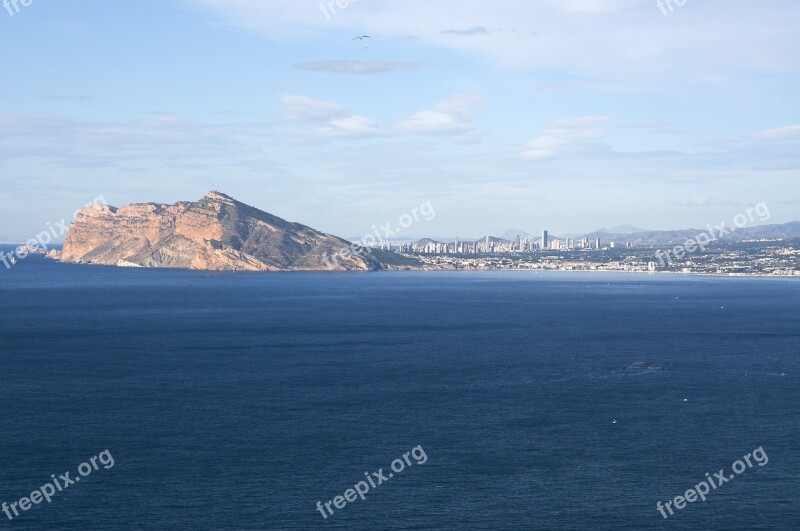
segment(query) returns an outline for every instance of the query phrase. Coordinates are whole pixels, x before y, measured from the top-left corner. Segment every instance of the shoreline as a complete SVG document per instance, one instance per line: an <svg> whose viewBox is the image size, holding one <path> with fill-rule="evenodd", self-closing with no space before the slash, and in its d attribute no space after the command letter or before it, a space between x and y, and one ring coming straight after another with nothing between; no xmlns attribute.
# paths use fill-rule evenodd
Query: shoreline
<svg viewBox="0 0 800 531"><path fill-rule="evenodd" d="M735 273L717 273L674 271L638 271L616 270L585 270L563 269L527 269L523 268L513 269L441 269L417 270L435 272L440 271L463 272L533 272L548 273L552 272L563 273L598 273L631 274L651 275L653 276L662 274L669 275L704 276L711 277L740 278L796 278L800 279L800 272L796 275L755 274Z"/></svg>
<svg viewBox="0 0 800 531"><path fill-rule="evenodd" d="M272 271L221 270L161 267L133 267L105 264L95 264L71 262L63 262L45 255L42 259L64 265L99 267L104 267L130 271L132 270L177 271L205 273L259 274L282 273L356 274L414 272L423 272L436 273L441 272L464 273L523 272L547 274L547 273L632 274L646 275L654 277L658 275L736 278L800 279L800 273L792 275L778 275L765 273L759 274L735 273L713 273L686 271L640 271L618 270L604 270L590 269L586 270L564 269L497 268L476 269L430 268L391 268L375 270L366 270L336 271L316 269L292 269Z"/></svg>

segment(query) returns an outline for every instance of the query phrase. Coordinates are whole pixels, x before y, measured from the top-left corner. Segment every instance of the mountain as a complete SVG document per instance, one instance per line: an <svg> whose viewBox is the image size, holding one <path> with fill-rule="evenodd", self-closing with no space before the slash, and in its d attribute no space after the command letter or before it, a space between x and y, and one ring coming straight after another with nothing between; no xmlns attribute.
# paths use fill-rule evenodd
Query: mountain
<svg viewBox="0 0 800 531"><path fill-rule="evenodd" d="M502 235L502 239L509 241L514 241L518 235L521 241L527 240L532 241L537 241L541 239L541 233L538 237L519 229L511 228Z"/></svg>
<svg viewBox="0 0 800 531"><path fill-rule="evenodd" d="M627 234L617 233L596 232L585 235L588 239L600 238L603 243L612 241L623 242L630 242L636 245L657 245L684 244L687 240L697 238L701 233L709 234L709 228L703 229L689 229L662 231L647 231ZM714 234L721 242L740 242L746 240L776 240L800 238L800 222L791 222L783 224L763 225L751 227L737 228L731 232L732 225L726 224L725 229L727 233L720 237L719 232L715 230Z"/></svg>
<svg viewBox="0 0 800 531"><path fill-rule="evenodd" d="M151 203L130 205L120 208L98 205L85 208L70 228L62 250L51 255L64 262L141 267L181 268L207 270L249 271L307 270L356 270L363 271L416 266L415 261L390 252L357 248L355 253L350 242L297 223L293 223L239 202L224 194L212 191L196 202L179 202L173 205Z"/></svg>
<svg viewBox="0 0 800 531"><path fill-rule="evenodd" d="M500 244L505 244L513 242L513 239L510 240L503 237L488 236L488 237L491 243ZM474 241L481 242L485 242L487 237L487 235L476 240Z"/></svg>
<svg viewBox="0 0 800 531"><path fill-rule="evenodd" d="M643 229L627 224L605 229L599 229L593 232L595 233L604 234L602 233L611 234L627 234L648 232L648 229Z"/></svg>

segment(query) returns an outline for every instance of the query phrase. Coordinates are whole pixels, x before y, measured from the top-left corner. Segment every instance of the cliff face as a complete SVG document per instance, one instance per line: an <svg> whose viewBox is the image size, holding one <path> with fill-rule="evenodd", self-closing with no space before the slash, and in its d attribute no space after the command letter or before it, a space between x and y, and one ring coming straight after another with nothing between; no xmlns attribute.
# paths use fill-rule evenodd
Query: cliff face
<svg viewBox="0 0 800 531"><path fill-rule="evenodd" d="M219 192L210 192L198 202L180 202L174 205L138 204L116 209L105 205L86 207L71 226L59 258L64 262L143 267L184 268L210 270L274 271L279 270L375 270L395 266L380 262L372 253L365 250L356 254L341 252L351 246L350 242L297 223L292 223L239 202Z"/></svg>

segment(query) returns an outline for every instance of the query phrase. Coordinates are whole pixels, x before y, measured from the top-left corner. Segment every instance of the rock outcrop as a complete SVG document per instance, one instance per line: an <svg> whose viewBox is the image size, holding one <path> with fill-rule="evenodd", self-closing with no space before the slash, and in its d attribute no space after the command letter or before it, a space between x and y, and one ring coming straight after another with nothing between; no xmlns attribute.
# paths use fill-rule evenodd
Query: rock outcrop
<svg viewBox="0 0 800 531"><path fill-rule="evenodd" d="M369 270L390 269L414 265L406 258L391 252L359 249L353 254L350 242L297 223L292 223L237 201L223 194L211 191L198 202L181 202L171 205L148 203L116 208L105 205L87 206L77 217L70 229L61 252L52 256L64 262L113 265L124 267L150 267L237 271L320 270Z"/></svg>

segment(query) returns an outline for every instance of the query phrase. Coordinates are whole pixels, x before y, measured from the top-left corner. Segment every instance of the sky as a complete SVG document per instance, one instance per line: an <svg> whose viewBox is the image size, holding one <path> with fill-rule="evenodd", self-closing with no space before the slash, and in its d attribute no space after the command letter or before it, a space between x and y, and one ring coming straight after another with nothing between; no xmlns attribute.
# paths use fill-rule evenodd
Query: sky
<svg viewBox="0 0 800 531"><path fill-rule="evenodd" d="M649 229L704 228L766 202L774 224L800 219L800 1L774 0L655 0L325 0L139 0L132 2L97 0L22 0L0 9L0 241L23 242L100 196L111 205L196 200L212 189L282 217L345 237L364 235L428 203L436 210L433 219L416 219L402 236L498 236L510 228L564 235L626 224Z"/></svg>

